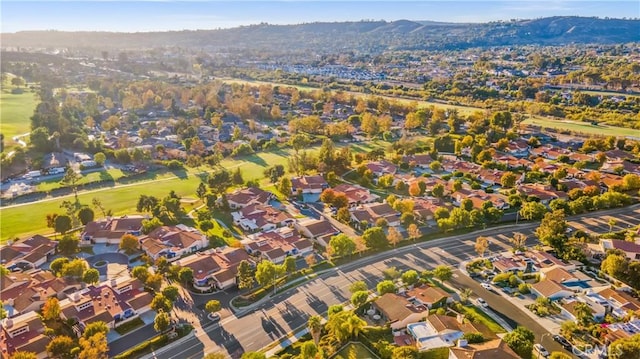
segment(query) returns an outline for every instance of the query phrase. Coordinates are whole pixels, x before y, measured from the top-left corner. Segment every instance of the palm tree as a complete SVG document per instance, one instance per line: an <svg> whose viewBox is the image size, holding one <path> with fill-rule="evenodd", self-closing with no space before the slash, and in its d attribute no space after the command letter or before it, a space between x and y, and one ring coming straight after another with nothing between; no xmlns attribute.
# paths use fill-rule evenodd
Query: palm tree
<svg viewBox="0 0 640 359"><path fill-rule="evenodd" d="M617 222L615 218L610 218L608 222L609 228L610 229L609 232L611 232L613 231L613 227L617 224Z"/></svg>
<svg viewBox="0 0 640 359"><path fill-rule="evenodd" d="M348 329L348 332L351 337L357 337L365 326L366 326L366 322L357 316L355 313L351 312L351 314L347 319L345 324Z"/></svg>
<svg viewBox="0 0 640 359"><path fill-rule="evenodd" d="M577 318L582 325L586 326L590 324L593 318L593 313L591 309L588 304L581 302L580 302L575 305L574 309L576 318Z"/></svg>
<svg viewBox="0 0 640 359"><path fill-rule="evenodd" d="M314 315L308 318L307 326L316 346L318 345L320 339L320 335L322 331L323 328L322 319L319 315Z"/></svg>
<svg viewBox="0 0 640 359"><path fill-rule="evenodd" d="M473 293L472 289L466 288L462 290L459 295L460 297L461 302L466 303L467 303L470 297Z"/></svg>
<svg viewBox="0 0 640 359"><path fill-rule="evenodd" d="M512 243L513 250L519 250L523 248L524 248L526 242L527 236L522 233L518 232L514 233L513 237L508 240Z"/></svg>

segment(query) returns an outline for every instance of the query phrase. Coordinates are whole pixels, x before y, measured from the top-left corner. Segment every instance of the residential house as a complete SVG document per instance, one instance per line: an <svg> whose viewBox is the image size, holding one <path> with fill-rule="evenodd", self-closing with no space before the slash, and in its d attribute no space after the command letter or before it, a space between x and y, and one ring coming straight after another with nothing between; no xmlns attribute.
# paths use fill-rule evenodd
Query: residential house
<svg viewBox="0 0 640 359"><path fill-rule="evenodd" d="M242 208L238 211L232 212L233 222L247 232L267 231L284 226L288 226L294 223L295 219L291 217L288 213L280 210L268 205L256 204L254 203Z"/></svg>
<svg viewBox="0 0 640 359"><path fill-rule="evenodd" d="M299 221L294 224L295 229L299 231L299 233L313 241L325 247L328 245L330 238L340 233L330 222L323 218L319 219L308 219L303 221Z"/></svg>
<svg viewBox="0 0 640 359"><path fill-rule="evenodd" d="M409 301L415 304L424 306L429 309L441 307L453 302L453 299L449 293L438 287L423 285L409 290L404 293Z"/></svg>
<svg viewBox="0 0 640 359"><path fill-rule="evenodd" d="M52 338L44 335L45 327L36 311L30 311L14 318L6 318L1 322L0 337L0 348L3 358L7 358L17 351L23 351L35 353L38 359L42 359L47 358L46 347Z"/></svg>
<svg viewBox="0 0 640 359"><path fill-rule="evenodd" d="M629 313L633 313L637 316L640 315L640 301L626 292L621 290L616 290L610 287L597 291L598 295L608 302L606 305L614 316L621 318L625 317Z"/></svg>
<svg viewBox="0 0 640 359"><path fill-rule="evenodd" d="M432 157L428 154L417 154L413 155L403 156L402 161L403 162L408 164L411 166L413 166L424 169L430 168L430 164L434 161Z"/></svg>
<svg viewBox="0 0 640 359"><path fill-rule="evenodd" d="M370 162L364 165L371 171L375 178L388 174L394 175L397 171L397 166L389 161L383 160Z"/></svg>
<svg viewBox="0 0 640 359"><path fill-rule="evenodd" d="M313 251L313 244L309 239L301 238L297 232L293 229L288 227L283 227L272 231L259 233L253 236L249 236L249 239L243 241L244 248L249 254L259 256L274 263L282 263L287 256L291 256L298 257L303 256Z"/></svg>
<svg viewBox="0 0 640 359"><path fill-rule="evenodd" d="M485 202L490 201L495 208L503 210L508 209L510 206L508 202L508 198L501 194L491 193L486 193L485 191L479 190L468 189L463 187L459 190L451 194L452 199L452 203L456 206L461 206L462 200L467 198L471 200L475 209L482 209Z"/></svg>
<svg viewBox="0 0 640 359"><path fill-rule="evenodd" d="M558 191L553 188L549 185L539 184L540 183L532 184L528 183L519 185L517 189L520 194L524 196L533 196L539 198L541 203L547 205L554 199L567 199L568 197L565 192Z"/></svg>
<svg viewBox="0 0 640 359"><path fill-rule="evenodd" d="M515 139L517 140L510 141L506 148L505 147L504 152L515 157L521 158L529 155L530 146L529 146L527 141L522 139Z"/></svg>
<svg viewBox="0 0 640 359"><path fill-rule="evenodd" d="M145 291L143 283L137 279L129 277L122 277L95 285L91 285L84 289L70 294L66 299L60 301L60 315L63 320L72 319L76 320L78 325L75 329L79 335L88 324L98 321L103 321L111 328L115 328L119 325L129 321L150 310L150 305L153 298L149 292Z"/></svg>
<svg viewBox="0 0 640 359"><path fill-rule="evenodd" d="M365 222L367 227L374 226L378 220L382 219L386 220L388 226L393 227L400 225L400 213L391 207L387 202L383 203L375 203L362 205L350 210L352 223L353 222L360 227Z"/></svg>
<svg viewBox="0 0 640 359"><path fill-rule="evenodd" d="M303 194L319 194L325 189L329 187L329 186L325 179L320 175L313 175L307 176L295 177L291 178L292 186L292 194L295 194L299 192Z"/></svg>
<svg viewBox="0 0 640 359"><path fill-rule="evenodd" d="M568 288L552 280L542 280L539 282L531 285L531 292L537 296L547 298L551 300L556 300L574 295L574 292Z"/></svg>
<svg viewBox="0 0 640 359"><path fill-rule="evenodd" d="M9 316L13 316L25 313L29 311L40 310L45 301L51 297L64 298L64 294L81 288L81 283L75 280L66 278L56 278L51 272L39 270L28 275L19 273L12 273L1 278L1 286L0 297L4 303Z"/></svg>
<svg viewBox="0 0 640 359"><path fill-rule="evenodd" d="M126 234L130 234L138 237L142 232L142 221L146 219L146 217L140 216L122 216L124 217L116 218L109 217L96 221L88 222L80 236L83 243L96 243L119 244L122 236Z"/></svg>
<svg viewBox="0 0 640 359"><path fill-rule="evenodd" d="M608 151L604 152L607 157L607 159L615 161L621 161L634 159L637 157L632 154L626 151L618 149L613 149Z"/></svg>
<svg viewBox="0 0 640 359"><path fill-rule="evenodd" d="M194 228L180 224L174 226L162 226L139 238L140 248L150 257L155 260L161 257L165 257L170 261L175 260L184 255L192 253L205 248L208 246L208 241L207 236Z"/></svg>
<svg viewBox="0 0 640 359"><path fill-rule="evenodd" d="M521 357L513 351L503 340L499 338L476 344L467 344L465 340L460 341L458 346L452 347L449 350L449 355L448 359L483 359L487 358L514 359L518 359Z"/></svg>
<svg viewBox="0 0 640 359"><path fill-rule="evenodd" d="M566 287L578 290L590 288L591 277L590 277L578 270L572 270L568 267L554 266L556 267L544 268L540 270L541 278L545 280L550 280L560 284Z"/></svg>
<svg viewBox="0 0 640 359"><path fill-rule="evenodd" d="M501 178L505 172L498 170L480 169L482 170L477 171L477 177L487 186L494 186L498 185L501 186Z"/></svg>
<svg viewBox="0 0 640 359"><path fill-rule="evenodd" d="M236 280L237 274L237 268L241 261L245 260L254 265L248 253L243 249L227 247L226 246L197 253L179 260L174 264L184 267L191 268L194 276L193 281L195 288L202 290L218 289L220 290L229 288L237 284Z"/></svg>
<svg viewBox="0 0 640 359"><path fill-rule="evenodd" d="M610 239L600 238L600 245L603 251L615 249L623 251L627 257L631 260L640 260L640 244L636 242L627 241L623 240Z"/></svg>
<svg viewBox="0 0 640 359"><path fill-rule="evenodd" d="M422 320L429 314L429 308L423 305L418 304L411 301L405 296L394 293L386 293L379 297L372 303L373 307L379 312L382 320L387 323L390 323L393 329L400 329L405 328L408 323L410 323Z"/></svg>
<svg viewBox="0 0 640 359"><path fill-rule="evenodd" d="M561 313L567 317L574 321L578 320L579 316L576 310L576 306L580 303L586 304L589 308L592 314L592 319L597 322L603 321L606 313L606 307L603 305L592 299L588 299L587 296L580 296L573 298L563 299L560 304Z"/></svg>
<svg viewBox="0 0 640 359"><path fill-rule="evenodd" d="M618 175L607 173L601 173L600 180L600 184L604 191L608 191L609 189L616 188L616 187L620 188L622 187L624 183L623 181L623 177L622 177Z"/></svg>
<svg viewBox="0 0 640 359"><path fill-rule="evenodd" d="M465 333L479 332L487 339L497 338L490 330L480 323L472 323L464 320L464 316L459 314L455 317L437 314L433 314L428 316L424 322L412 323L407 326L408 333L412 336L419 351L425 351L437 348L454 346L458 340L462 338Z"/></svg>
<svg viewBox="0 0 640 359"><path fill-rule="evenodd" d="M268 205L270 201L275 197L271 192L268 192L256 187L250 187L248 188L242 189L226 195L226 198L230 208L233 209L239 209L244 208L251 204Z"/></svg>
<svg viewBox="0 0 640 359"><path fill-rule="evenodd" d="M333 188L334 192L339 193L343 193L347 198L349 203L349 207L355 207L364 204L376 202L380 197L377 195L373 194L367 189L361 186L344 183Z"/></svg>
<svg viewBox="0 0 640 359"><path fill-rule="evenodd" d="M524 272L531 268L528 262L518 257L498 257L493 263L494 268L502 273L511 273Z"/></svg>
<svg viewBox="0 0 640 359"><path fill-rule="evenodd" d="M46 263L56 251L58 242L40 235L35 235L27 239L9 244L0 248L0 263L10 270L26 270L36 268Z"/></svg>

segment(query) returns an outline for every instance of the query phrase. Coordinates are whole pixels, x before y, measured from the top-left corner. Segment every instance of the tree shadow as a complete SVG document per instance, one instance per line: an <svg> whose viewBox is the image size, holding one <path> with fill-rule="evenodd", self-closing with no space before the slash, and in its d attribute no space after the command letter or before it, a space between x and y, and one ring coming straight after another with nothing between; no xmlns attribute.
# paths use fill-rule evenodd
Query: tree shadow
<svg viewBox="0 0 640 359"><path fill-rule="evenodd" d="M318 297L315 295L311 293L307 293L307 298L306 300L310 307L319 314L324 314L328 309L328 308L327 304Z"/></svg>
<svg viewBox="0 0 640 359"><path fill-rule="evenodd" d="M188 178L188 174L186 170L182 169L174 169L169 171L178 178L182 179L186 179Z"/></svg>
<svg viewBox="0 0 640 359"><path fill-rule="evenodd" d="M268 166L267 162L263 159L260 157L256 155L252 155L252 156L245 157L244 160L248 161L260 166L264 167Z"/></svg>

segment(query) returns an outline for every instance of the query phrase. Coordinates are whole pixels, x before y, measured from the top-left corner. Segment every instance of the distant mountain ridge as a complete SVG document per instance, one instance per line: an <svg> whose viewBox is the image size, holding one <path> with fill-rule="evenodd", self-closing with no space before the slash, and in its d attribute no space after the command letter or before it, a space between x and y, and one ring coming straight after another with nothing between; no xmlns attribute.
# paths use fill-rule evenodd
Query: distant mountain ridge
<svg viewBox="0 0 640 359"><path fill-rule="evenodd" d="M400 20L391 22L381 21L370 21L323 23L307 23L295 25L275 25L263 24L238 27L229 29L132 33L94 32L30 31L0 34L2 47L70 48L81 47L104 49L135 49L174 46L209 50L236 49L256 50L281 49L290 51L339 52L345 50L377 52L388 50L453 49L494 46L529 45L563 45L573 43L615 44L640 41L640 20L610 19L579 17L551 17L539 19L483 23L445 23L441 22Z"/></svg>

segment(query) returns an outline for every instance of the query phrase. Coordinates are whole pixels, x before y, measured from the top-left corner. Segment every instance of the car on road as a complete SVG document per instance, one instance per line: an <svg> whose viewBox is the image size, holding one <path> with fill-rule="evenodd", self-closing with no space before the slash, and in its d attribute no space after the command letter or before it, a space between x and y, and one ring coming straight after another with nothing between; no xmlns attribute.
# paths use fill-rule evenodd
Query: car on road
<svg viewBox="0 0 640 359"><path fill-rule="evenodd" d="M537 343L533 346L534 351L536 352L542 357L546 358L550 356L550 354L541 344Z"/></svg>
<svg viewBox="0 0 640 359"><path fill-rule="evenodd" d="M214 323L219 322L221 318L220 314L218 313L215 313L208 315L209 319Z"/></svg>
<svg viewBox="0 0 640 359"><path fill-rule="evenodd" d="M485 308L488 308L488 303L484 300L485 299L479 298L477 299L477 303L481 306Z"/></svg>
<svg viewBox="0 0 640 359"><path fill-rule="evenodd" d="M491 291L493 290L493 288L489 283L484 282L480 284L482 285L481 286L485 289Z"/></svg>
<svg viewBox="0 0 640 359"><path fill-rule="evenodd" d="M572 348L572 344L565 338L559 335L554 335L553 338L553 340L559 343L563 348L567 350L571 350Z"/></svg>

